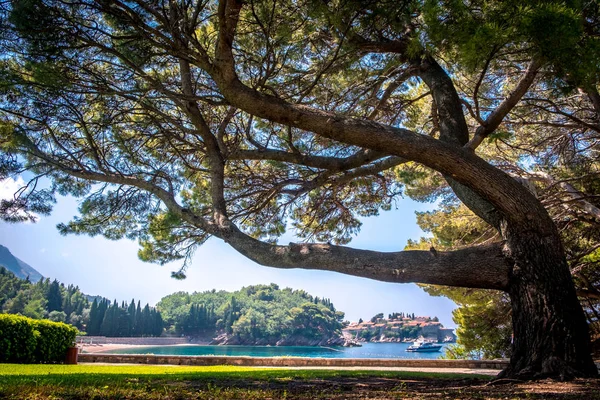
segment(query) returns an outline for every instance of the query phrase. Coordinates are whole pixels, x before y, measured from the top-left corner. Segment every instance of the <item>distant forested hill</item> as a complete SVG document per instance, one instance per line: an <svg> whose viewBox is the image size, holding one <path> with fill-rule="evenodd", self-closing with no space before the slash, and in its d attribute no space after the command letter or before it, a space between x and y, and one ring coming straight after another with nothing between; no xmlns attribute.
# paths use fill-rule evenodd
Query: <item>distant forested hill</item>
<svg viewBox="0 0 600 400"><path fill-rule="evenodd" d="M9 249L4 246L0 245L0 266L3 266L10 271L15 274L15 276L19 278L24 279L28 277L31 282L36 282L42 279L43 277L39 272L29 265L16 257L11 253Z"/></svg>
<svg viewBox="0 0 600 400"><path fill-rule="evenodd" d="M329 300L311 296L303 290L281 289L275 284L244 287L240 291L231 292L214 290L197 293L178 292L163 298L157 305L167 325L171 326L172 333L194 336L217 335L215 342L222 344L304 345L340 342L342 323L345 313L337 311Z"/></svg>
<svg viewBox="0 0 600 400"><path fill-rule="evenodd" d="M113 301L112 303L106 299L98 296L89 296L82 293L76 285L66 285L55 280L51 282L49 278L41 279L34 283L29 280L20 278L3 266L0 266L0 312L27 316L36 319L48 319L59 322L66 322L91 335L116 336L161 336L163 329L162 319L159 312L147 304L143 308L138 300L136 308L134 298L130 303Z"/></svg>

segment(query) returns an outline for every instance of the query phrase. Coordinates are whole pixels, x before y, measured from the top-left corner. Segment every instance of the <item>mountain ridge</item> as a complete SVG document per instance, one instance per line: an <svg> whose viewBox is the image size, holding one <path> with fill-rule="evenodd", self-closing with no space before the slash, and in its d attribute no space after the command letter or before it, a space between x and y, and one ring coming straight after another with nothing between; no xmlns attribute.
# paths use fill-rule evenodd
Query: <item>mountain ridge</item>
<svg viewBox="0 0 600 400"><path fill-rule="evenodd" d="M18 277L25 280L28 276L31 282L36 282L44 278L43 275L36 270L28 264L13 255L7 247L0 245L0 266L3 266L13 273Z"/></svg>

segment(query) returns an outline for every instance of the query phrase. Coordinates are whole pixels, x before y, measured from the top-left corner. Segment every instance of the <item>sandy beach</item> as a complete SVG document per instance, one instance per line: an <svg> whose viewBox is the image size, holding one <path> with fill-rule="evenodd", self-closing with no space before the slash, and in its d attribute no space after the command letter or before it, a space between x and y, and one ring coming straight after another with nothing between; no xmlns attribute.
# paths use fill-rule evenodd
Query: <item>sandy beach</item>
<svg viewBox="0 0 600 400"><path fill-rule="evenodd" d="M149 347L153 347L150 345L143 345L121 344L78 344L77 346L80 350L81 353L91 353L108 352L113 350L126 349L138 348Z"/></svg>

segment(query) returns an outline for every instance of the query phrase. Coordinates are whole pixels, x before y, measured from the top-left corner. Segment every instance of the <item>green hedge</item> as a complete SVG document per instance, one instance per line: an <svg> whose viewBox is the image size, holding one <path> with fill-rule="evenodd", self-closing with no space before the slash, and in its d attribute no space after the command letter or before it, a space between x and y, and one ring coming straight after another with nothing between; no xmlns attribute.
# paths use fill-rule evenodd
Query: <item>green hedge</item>
<svg viewBox="0 0 600 400"><path fill-rule="evenodd" d="M0 314L0 362L6 362L10 363L21 362L34 362L33 354L37 343L35 331L31 322L32 320L28 318L14 315Z"/></svg>
<svg viewBox="0 0 600 400"><path fill-rule="evenodd" d="M5 363L49 363L64 362L66 355L67 349L73 345L78 332L76 328L66 324L44 320L36 320L18 315L0 314L0 362Z"/></svg>

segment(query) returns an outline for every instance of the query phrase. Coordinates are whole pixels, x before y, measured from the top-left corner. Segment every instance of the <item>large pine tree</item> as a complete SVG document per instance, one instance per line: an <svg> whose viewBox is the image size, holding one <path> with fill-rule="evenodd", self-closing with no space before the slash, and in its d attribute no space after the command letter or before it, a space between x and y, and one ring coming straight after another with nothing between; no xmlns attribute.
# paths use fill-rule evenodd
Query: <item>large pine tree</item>
<svg viewBox="0 0 600 400"><path fill-rule="evenodd" d="M15 221L50 212L55 193L84 197L80 217L59 227L62 233L102 234L109 238L140 238L142 259L163 263L188 257L211 236L220 238L238 252L260 264L282 268L322 269L391 282L411 282L499 290L510 296L514 333L513 352L506 376L597 376L591 357L586 321L576 294L558 227L534 189L534 182L557 191L567 207L580 209L588 219L600 220L596 198L582 195L581 176L598 176L597 133L600 112L598 22L600 18L596 2L542 1L532 7L515 0L391 2L337 2L249 0L132 2L18 0L2 5L1 60L0 140L2 177L30 170L34 179L14 200L1 202L0 212L6 220ZM344 247L360 228L359 218L388 210L402 193L420 199L445 198L443 204L460 201L498 234L489 243L446 251L428 250L385 253ZM307 243L274 244L289 223ZM561 166L575 162L584 167L567 171ZM51 178L53 185L35 185L40 178ZM150 311L141 311L145 333ZM514 152L513 158L499 160L502 152ZM233 307L229 320L237 319Z"/></svg>

